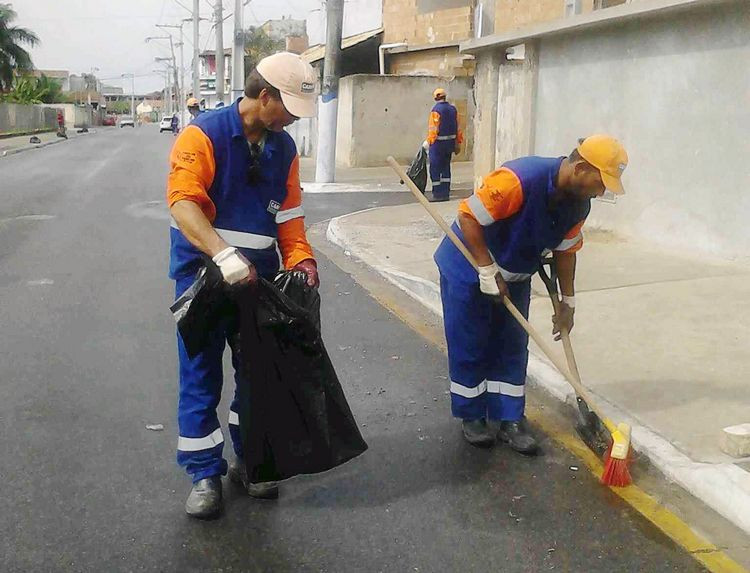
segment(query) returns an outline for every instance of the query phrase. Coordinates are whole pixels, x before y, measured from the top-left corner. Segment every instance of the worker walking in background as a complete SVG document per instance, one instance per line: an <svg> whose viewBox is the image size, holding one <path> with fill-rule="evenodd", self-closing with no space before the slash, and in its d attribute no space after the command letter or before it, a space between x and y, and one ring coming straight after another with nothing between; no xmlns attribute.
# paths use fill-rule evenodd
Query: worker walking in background
<svg viewBox="0 0 750 573"><path fill-rule="evenodd" d="M559 341L561 327L569 330L573 327L576 253L583 245L582 227L591 209L591 199L601 196L606 189L616 193L623 193L620 177L628 162L626 151L618 141L608 135L594 135L582 140L567 158L525 157L508 162L484 178L482 185L471 197L461 202L453 229L477 261L479 273L448 238L443 239L434 256L440 272L440 284L449 361L452 414L462 420L464 437L471 445L486 447L493 445L497 436L514 450L529 455L536 453L538 444L525 423L525 385L528 357L528 335L497 299L507 296L524 316L528 318L532 274L538 271L543 252L553 251L562 297L559 314L553 320L553 332Z"/></svg>
<svg viewBox="0 0 750 573"><path fill-rule="evenodd" d="M201 110L200 105L198 101L195 97L192 97L187 100L187 108L190 115L190 119L189 123L191 123L204 112Z"/></svg>
<svg viewBox="0 0 750 573"><path fill-rule="evenodd" d="M451 174L451 163L452 155L459 153L463 137L458 125L458 114L456 108L446 100L446 91L442 88L437 88L433 93L433 97L436 102L430 113L427 139L425 143L429 146L429 167L432 184L432 202L439 202L448 201L450 196Z"/></svg>

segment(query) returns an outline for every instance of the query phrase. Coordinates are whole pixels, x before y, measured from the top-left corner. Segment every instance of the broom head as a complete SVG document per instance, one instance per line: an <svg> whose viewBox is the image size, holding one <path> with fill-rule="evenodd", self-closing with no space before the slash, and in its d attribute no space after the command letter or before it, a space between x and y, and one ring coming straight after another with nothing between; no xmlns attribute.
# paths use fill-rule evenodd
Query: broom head
<svg viewBox="0 0 750 573"><path fill-rule="evenodd" d="M632 484L632 478L628 466L630 462L630 427L621 422L612 433L612 443L605 456L605 463L604 470L600 479L602 484L615 487L624 487Z"/></svg>

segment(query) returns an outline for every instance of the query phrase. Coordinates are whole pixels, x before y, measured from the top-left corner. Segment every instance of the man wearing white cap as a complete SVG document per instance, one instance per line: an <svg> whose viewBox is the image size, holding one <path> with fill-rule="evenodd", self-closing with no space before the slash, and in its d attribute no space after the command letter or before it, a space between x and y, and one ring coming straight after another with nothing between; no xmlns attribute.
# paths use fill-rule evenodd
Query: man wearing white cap
<svg viewBox="0 0 750 573"><path fill-rule="evenodd" d="M277 245L284 268L305 271L310 286L319 286L316 263L305 233L297 149L284 128L300 117L313 117L316 107L315 74L311 66L295 54L284 52L263 59L247 78L244 96L226 108L199 116L178 136L170 156L171 171L168 178L167 201L172 216L169 276L176 281L177 298L192 284L205 256L211 257L229 285L252 283L262 277L272 279L280 267ZM231 333L227 324L221 323L209 334L204 348L197 355L189 356L178 334L179 375L178 438L177 461L193 479L193 487L186 503L187 514L204 519L215 515L221 510L222 490L221 476L228 472L231 480L242 484L253 497L272 498L279 496L276 484L249 484L242 456L236 398L230 406L229 429L236 457L230 466L222 456L224 439L216 412L223 382L222 357ZM237 358L232 348L235 381L239 377Z"/></svg>

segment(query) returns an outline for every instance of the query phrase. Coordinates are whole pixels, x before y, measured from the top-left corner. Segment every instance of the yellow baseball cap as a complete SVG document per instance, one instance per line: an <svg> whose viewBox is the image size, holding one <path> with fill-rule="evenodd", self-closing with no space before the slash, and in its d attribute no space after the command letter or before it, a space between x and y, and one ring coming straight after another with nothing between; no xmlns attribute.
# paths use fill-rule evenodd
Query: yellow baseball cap
<svg viewBox="0 0 750 573"><path fill-rule="evenodd" d="M616 194L625 194L621 181L621 177L628 163L628 155L620 142L611 136L602 134L596 134L580 140L577 150L581 157L600 171L601 177L606 189Z"/></svg>
<svg viewBox="0 0 750 573"><path fill-rule="evenodd" d="M195 97L192 97L187 100L187 105L188 107L192 107L199 106L199 102L198 101Z"/></svg>
<svg viewBox="0 0 750 573"><path fill-rule="evenodd" d="M438 88L434 90L433 95L433 99L437 99L441 97L445 97L446 93L445 89L441 88Z"/></svg>

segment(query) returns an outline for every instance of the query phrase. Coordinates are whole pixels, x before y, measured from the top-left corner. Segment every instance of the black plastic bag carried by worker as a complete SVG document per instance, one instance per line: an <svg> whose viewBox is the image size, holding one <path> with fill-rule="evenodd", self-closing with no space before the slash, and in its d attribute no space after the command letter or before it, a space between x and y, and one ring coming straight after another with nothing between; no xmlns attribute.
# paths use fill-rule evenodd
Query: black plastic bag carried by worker
<svg viewBox="0 0 750 573"><path fill-rule="evenodd" d="M367 450L320 335L319 292L306 284L306 274L298 272L287 272L279 275L273 284L261 280L257 288L238 298L240 321L239 347L242 367L242 381L238 395L240 406L239 418L246 465L250 482L282 480L296 475L322 472L342 464Z"/></svg>
<svg viewBox="0 0 750 573"><path fill-rule="evenodd" d="M428 175L427 170L427 153L423 146L420 147L415 157L406 173L424 195L427 185L427 179Z"/></svg>
<svg viewBox="0 0 750 573"><path fill-rule="evenodd" d="M195 281L170 307L176 322L179 332L188 355L192 358L204 347L209 333L216 327L222 317L236 315L236 307L233 306L219 269L215 265L211 264L199 271Z"/></svg>
<svg viewBox="0 0 750 573"><path fill-rule="evenodd" d="M215 265L210 265L199 273L195 282L171 307L188 354L193 357L205 344L207 333L222 319L231 321L238 331L231 336L232 348L239 360L242 381L238 387L240 428L246 466L251 482L282 480L296 475L321 472L340 465L364 452L367 448L349 407L320 335L320 297L317 289L307 286L305 273L283 271L272 283L261 278L256 286L240 288L227 287Z"/></svg>

